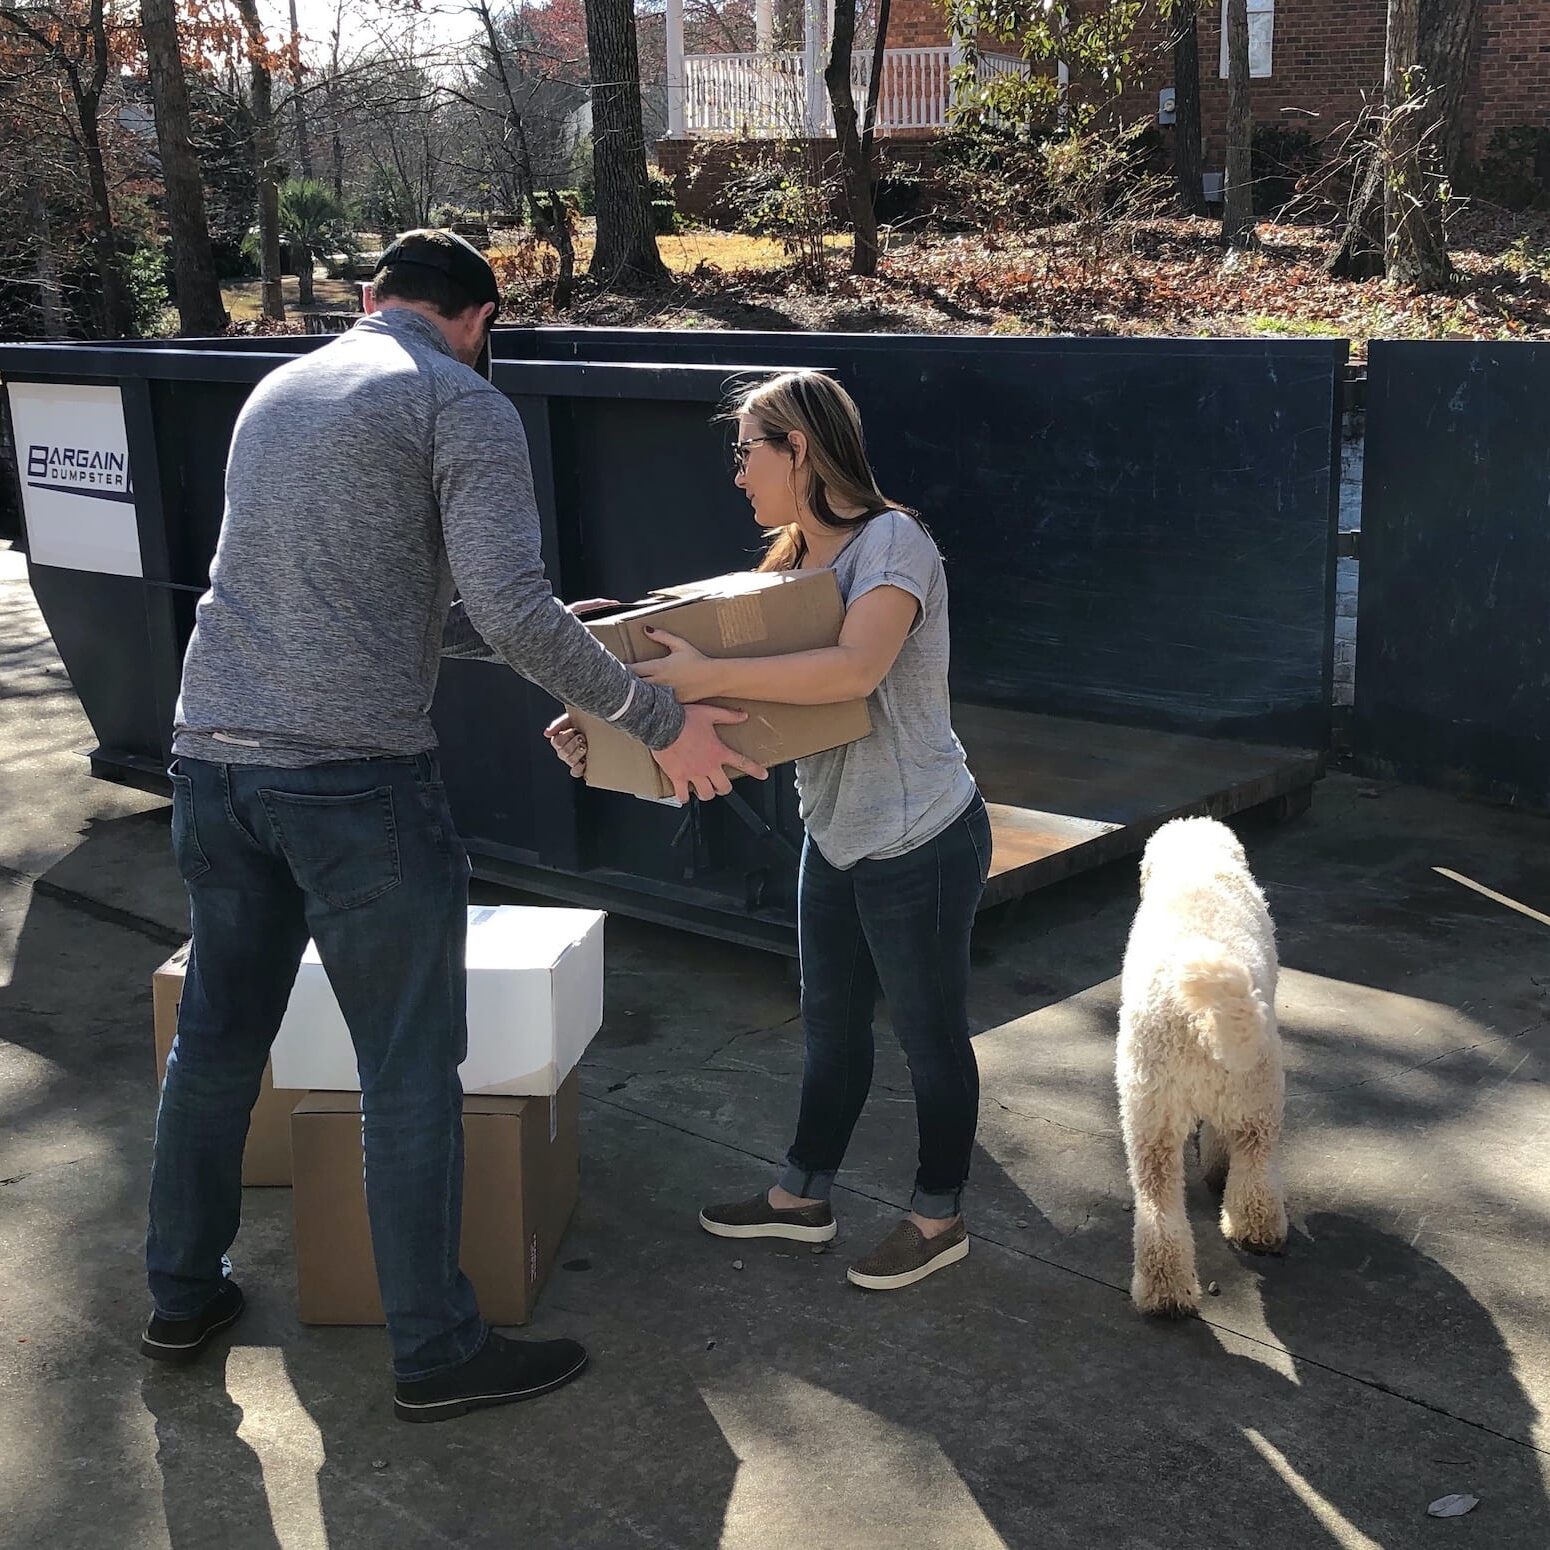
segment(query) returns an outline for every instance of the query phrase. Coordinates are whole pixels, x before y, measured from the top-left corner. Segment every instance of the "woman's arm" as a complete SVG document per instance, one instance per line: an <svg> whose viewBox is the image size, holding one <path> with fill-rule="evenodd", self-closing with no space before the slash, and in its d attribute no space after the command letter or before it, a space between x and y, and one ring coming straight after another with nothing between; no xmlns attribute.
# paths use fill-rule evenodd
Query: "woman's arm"
<svg viewBox="0 0 1550 1550"><path fill-rule="evenodd" d="M683 704L711 698L749 699L779 703L811 705L835 703L869 696L891 669L920 610L916 598L903 589L886 584L869 591L848 608L836 647L764 657L709 658L665 629L647 629L651 637L669 648L669 656L635 665L634 671L647 682L672 688Z"/></svg>

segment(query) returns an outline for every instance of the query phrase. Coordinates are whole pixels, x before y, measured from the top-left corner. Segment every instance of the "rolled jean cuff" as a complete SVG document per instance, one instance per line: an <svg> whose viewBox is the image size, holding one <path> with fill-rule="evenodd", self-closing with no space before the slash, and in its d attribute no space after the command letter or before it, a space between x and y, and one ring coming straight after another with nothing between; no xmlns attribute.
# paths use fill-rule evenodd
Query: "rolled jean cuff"
<svg viewBox="0 0 1550 1550"><path fill-rule="evenodd" d="M396 1382L418 1382L454 1371L469 1362L481 1352L488 1341L491 1331L489 1326L480 1318L470 1331L471 1338L459 1343L465 1347L464 1353L427 1368L414 1367L407 1363L393 1362L393 1374Z"/></svg>
<svg viewBox="0 0 1550 1550"><path fill-rule="evenodd" d="M826 1201L830 1199L836 1170L814 1171L806 1169L788 1155L777 1176L777 1186L789 1193L804 1199Z"/></svg>
<svg viewBox="0 0 1550 1550"><path fill-rule="evenodd" d="M926 1219L951 1219L961 1213L962 1188L950 1191L928 1192L917 1186L913 1192L910 1209L917 1215Z"/></svg>

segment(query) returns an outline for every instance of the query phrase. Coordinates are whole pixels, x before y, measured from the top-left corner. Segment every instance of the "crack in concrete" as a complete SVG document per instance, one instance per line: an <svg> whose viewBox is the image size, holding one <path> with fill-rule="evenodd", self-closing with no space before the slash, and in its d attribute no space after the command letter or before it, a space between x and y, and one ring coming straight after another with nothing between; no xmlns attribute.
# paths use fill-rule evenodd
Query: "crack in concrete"
<svg viewBox="0 0 1550 1550"><path fill-rule="evenodd" d="M1095 1131L1081 1128L1055 1120L1045 1115L1016 1108L993 1096L990 1100L1003 1111L1018 1117L1043 1123L1068 1132L1098 1139L1109 1139L1120 1133L1115 1129Z"/></svg>
<svg viewBox="0 0 1550 1550"><path fill-rule="evenodd" d="M0 1178L0 1187L10 1186L66 1168L73 1167L87 1160L90 1154L86 1154L82 1156L68 1159L41 1167L24 1171L15 1175Z"/></svg>
<svg viewBox="0 0 1550 1550"><path fill-rule="evenodd" d="M1369 1086L1390 1083L1459 1054L1466 1053L1496 1045L1508 1046L1537 1031L1550 1027L1550 1020L1542 1020L1511 1034L1501 1034L1449 1049L1393 1072L1367 1078L1357 1082L1328 1087L1312 1088L1287 1101L1287 1108L1308 1103L1314 1099L1337 1093L1348 1092Z"/></svg>

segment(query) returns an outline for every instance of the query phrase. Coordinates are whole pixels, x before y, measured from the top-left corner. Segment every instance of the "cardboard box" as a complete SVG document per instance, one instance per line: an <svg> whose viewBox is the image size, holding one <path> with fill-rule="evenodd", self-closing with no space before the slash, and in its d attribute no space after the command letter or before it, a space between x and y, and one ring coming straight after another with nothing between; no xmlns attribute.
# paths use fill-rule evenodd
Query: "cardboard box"
<svg viewBox="0 0 1550 1550"><path fill-rule="evenodd" d="M526 1323L555 1260L579 1194L578 1076L573 1074L551 1098L467 1097L464 1104L465 1176L460 1259L474 1286L484 1317L493 1324ZM384 1320L373 1257L363 1178L360 1097L346 1093L309 1093L297 1106L291 1120L296 1181L293 1196L299 1317L307 1324L382 1324Z"/></svg>
<svg viewBox="0 0 1550 1550"><path fill-rule="evenodd" d="M465 1093L489 1095L551 1095L561 1087L601 1025L603 1013L603 914L599 911L538 907L471 907L468 914L467 975L468 1056L459 1068ZM358 1093L360 1086L353 1043L314 942L308 943L272 1054L275 1079L289 1087Z"/></svg>
<svg viewBox="0 0 1550 1550"><path fill-rule="evenodd" d="M290 1090L274 1087L271 1065L266 1065L259 1094L252 1111L243 1162L242 1183L246 1186L291 1186L292 1178L290 1139L290 1116L292 1108L304 1095L303 1090ZM186 944L155 972L153 979L154 1032L157 1081L159 1090L175 1035L189 951Z"/></svg>
<svg viewBox="0 0 1550 1550"><path fill-rule="evenodd" d="M646 625L665 627L710 657L756 657L827 648L837 644L846 611L832 570L805 572L743 572L665 590L624 611L586 618L589 631L623 662L633 664L667 655L667 648L644 635ZM871 734L871 723L865 700L805 706L727 699L707 702L748 711L748 721L719 729L727 746L769 767L847 744ZM617 726L569 707L569 714L588 739L587 785L656 800L673 797L672 788L647 749Z"/></svg>

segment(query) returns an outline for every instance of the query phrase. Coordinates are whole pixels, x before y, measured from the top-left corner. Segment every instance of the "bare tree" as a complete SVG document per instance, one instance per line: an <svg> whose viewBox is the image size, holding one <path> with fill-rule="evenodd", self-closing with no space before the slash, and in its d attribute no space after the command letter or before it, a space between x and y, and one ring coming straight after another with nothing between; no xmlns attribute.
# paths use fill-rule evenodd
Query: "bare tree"
<svg viewBox="0 0 1550 1550"><path fill-rule="evenodd" d="M1385 115L1383 139L1385 268L1389 279L1427 289L1442 289L1452 280L1452 270L1443 233L1436 153L1438 98L1429 89L1420 60L1420 0L1389 0L1386 56Z"/></svg>
<svg viewBox="0 0 1550 1550"><path fill-rule="evenodd" d="M1436 113L1440 126L1437 149L1443 173L1457 185L1466 173L1465 113L1470 74L1478 44L1481 0L1420 0L1420 61L1429 87L1436 95Z"/></svg>
<svg viewBox="0 0 1550 1550"><path fill-rule="evenodd" d="M302 59L301 40L296 0L289 0L290 42L290 65L298 167L301 180L310 180L314 178L304 87L305 72Z"/></svg>
<svg viewBox="0 0 1550 1550"><path fill-rule="evenodd" d="M340 49L345 0L337 0L334 24L331 35L330 63L326 83L326 97L329 118L333 189L335 197L342 203L344 198L343 175L344 158L340 93Z"/></svg>
<svg viewBox="0 0 1550 1550"><path fill-rule="evenodd" d="M278 209L280 173L268 47L256 0L236 0L247 43L253 150L258 187L258 209L261 261L262 314L267 320L283 321L285 317Z"/></svg>
<svg viewBox="0 0 1550 1550"><path fill-rule="evenodd" d="M181 331L186 335L202 336L223 334L228 323L214 261L202 180L192 137L190 105L182 61L174 0L141 0L141 25L154 101L157 137L164 184Z"/></svg>
<svg viewBox="0 0 1550 1550"><path fill-rule="evenodd" d="M46 197L41 178L33 174L24 174L22 205L32 251L32 277L36 288L38 309L45 338L53 340L67 337L62 290Z"/></svg>
<svg viewBox="0 0 1550 1550"><path fill-rule="evenodd" d="M657 249L647 175L642 118L639 63L633 8L629 0L586 0L586 23L593 106L593 153L597 230L589 278L604 288L625 284L653 286L666 283L669 275Z"/></svg>
<svg viewBox="0 0 1550 1550"><path fill-rule="evenodd" d="M1248 248L1256 243L1253 207L1252 169L1252 110L1251 105L1247 0L1226 0L1226 18L1229 70L1226 171L1224 195L1223 240L1233 248Z"/></svg>
<svg viewBox="0 0 1550 1550"><path fill-rule="evenodd" d="M1177 201L1182 214L1203 216L1206 212L1203 181L1201 94L1197 15L1198 0L1175 0L1172 12L1175 122L1174 129L1174 163Z"/></svg>
<svg viewBox="0 0 1550 1550"><path fill-rule="evenodd" d="M878 236L870 162L859 125L852 84L852 63L856 23L856 0L834 0L832 38L824 77L836 129L848 215L853 233L852 272L859 275L875 275L878 259Z"/></svg>
<svg viewBox="0 0 1550 1550"><path fill-rule="evenodd" d="M0 5L0 25L31 45L45 62L64 78L73 112L72 132L86 169L90 200L87 216L101 288L101 313L107 337L126 337L134 333L134 322L117 252L117 237L102 137L102 98L114 64L104 0L90 0L83 15L65 19L34 6Z"/></svg>
<svg viewBox="0 0 1550 1550"><path fill-rule="evenodd" d="M502 109L501 148L510 172L513 190L525 207L535 234L555 247L560 265L553 298L557 310L568 309L573 295L575 253L568 212L555 189L549 188L544 202L537 197L531 152L524 117L487 0L475 0L474 8L484 31L486 55L485 70L498 86Z"/></svg>

